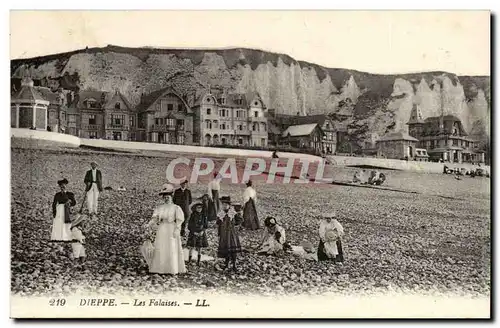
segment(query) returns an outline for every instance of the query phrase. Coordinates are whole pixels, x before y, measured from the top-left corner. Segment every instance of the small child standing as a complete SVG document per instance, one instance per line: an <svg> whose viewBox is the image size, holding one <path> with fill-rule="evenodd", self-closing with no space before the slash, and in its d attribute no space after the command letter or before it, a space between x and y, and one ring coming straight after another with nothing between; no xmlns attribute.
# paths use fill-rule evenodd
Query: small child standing
<svg viewBox="0 0 500 328"><path fill-rule="evenodd" d="M71 223L72 247L73 252L72 255L73 259L79 261L84 262L86 258L86 254L84 245L85 241L85 237L82 231L84 229L84 225L86 221L86 215L80 215Z"/></svg>
<svg viewBox="0 0 500 328"><path fill-rule="evenodd" d="M208 228L208 219L203 212L203 203L195 203L192 207L192 212L189 219L188 224L189 236L188 234L187 246L189 249L188 263L190 263L192 258L193 249L196 249L197 253L197 265L200 266L201 257L202 255L201 248L208 248L208 243L205 230Z"/></svg>

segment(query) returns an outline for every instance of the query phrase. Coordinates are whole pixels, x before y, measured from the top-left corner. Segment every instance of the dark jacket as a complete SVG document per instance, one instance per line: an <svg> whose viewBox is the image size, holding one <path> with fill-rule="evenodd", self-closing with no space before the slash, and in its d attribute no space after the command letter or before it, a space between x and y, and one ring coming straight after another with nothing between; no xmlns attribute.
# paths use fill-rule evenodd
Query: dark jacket
<svg viewBox="0 0 500 328"><path fill-rule="evenodd" d="M199 213L195 211L191 215L189 219L188 226L188 230L192 233L199 233L208 228L208 220L204 213L202 212Z"/></svg>
<svg viewBox="0 0 500 328"><path fill-rule="evenodd" d="M86 173L85 177L84 182L86 185L86 191L88 191L91 189L92 185L93 182L97 183L98 190L101 192L103 190L102 185L102 176L101 171L97 169L96 172L96 181L93 181L93 179L92 170L88 170Z"/></svg>
<svg viewBox="0 0 500 328"><path fill-rule="evenodd" d="M69 199L70 203L70 206L75 206L76 202L74 194L70 192L59 192L55 194L52 205L52 213L54 218L56 214L56 209L58 204L65 204ZM65 207L64 218L64 222L67 223L71 223L69 206Z"/></svg>
<svg viewBox="0 0 500 328"><path fill-rule="evenodd" d="M190 213L190 209L189 207L192 201L192 197L191 192L187 187L184 191L180 188L179 188L177 189L176 189L173 196L173 200L174 204L180 206L183 211L185 215L185 219L189 219L186 216Z"/></svg>

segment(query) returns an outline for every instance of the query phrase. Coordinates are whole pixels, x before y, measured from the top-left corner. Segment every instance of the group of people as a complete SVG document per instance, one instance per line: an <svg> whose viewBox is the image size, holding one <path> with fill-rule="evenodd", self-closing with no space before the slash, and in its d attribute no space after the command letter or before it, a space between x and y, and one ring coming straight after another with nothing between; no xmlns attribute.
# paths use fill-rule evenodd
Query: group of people
<svg viewBox="0 0 500 328"><path fill-rule="evenodd" d="M257 193L251 180L247 182L243 195L243 204L232 202L230 196L221 196L220 177L216 172L208 185L208 192L193 201L192 193L187 187L187 181L182 181L178 190L171 184L164 184L159 192L163 202L154 209L152 217L144 226L145 240L140 249L151 273L164 274L174 274L185 273L196 251L196 262L199 267L205 249L209 246L207 232L210 226L215 225L218 238L217 257L223 260L223 270L228 269L230 263L233 271L237 271L237 255L243 251L239 235L240 228L255 231L261 228L257 208ZM72 258L83 261L86 257L84 229L89 217L96 217L98 213L98 202L99 194L102 190L102 173L97 168L97 163L91 162L91 169L86 172L84 180L86 193L84 201L78 213L71 215L71 208L76 205L75 195L66 190L68 179L58 181L60 190L54 197L52 207L53 213L51 241L72 242ZM277 255L285 253L292 253L299 256L311 257L314 251L313 247L300 247L292 246L287 239L285 230L274 217L269 216L264 219L264 232L256 253L263 255ZM323 215L319 230L320 241L316 254L319 261L330 260L343 263L342 237L344 233L343 227L335 218L335 214ZM82 214L85 198L87 201L88 215ZM188 248L186 259L183 246Z"/></svg>
<svg viewBox="0 0 500 328"><path fill-rule="evenodd" d="M84 178L85 190L85 197L79 212L73 216L70 209L77 204L74 193L66 190L69 181L65 178L57 181L60 191L55 194L52 204L52 210L53 220L50 240L54 242L70 242L72 247L72 258L83 262L86 257L85 246L84 248L85 238L83 232L88 216L96 218L98 211L98 203L99 193L103 191L102 184L102 173L97 167L97 162L91 162L91 169L87 171ZM88 215L83 215L83 206L86 199L87 203Z"/></svg>

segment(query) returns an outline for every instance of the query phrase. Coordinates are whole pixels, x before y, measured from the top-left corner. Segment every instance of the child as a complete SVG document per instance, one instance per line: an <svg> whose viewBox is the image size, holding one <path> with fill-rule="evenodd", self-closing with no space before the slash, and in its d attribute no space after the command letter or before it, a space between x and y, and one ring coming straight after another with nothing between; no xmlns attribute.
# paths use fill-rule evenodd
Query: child
<svg viewBox="0 0 500 328"><path fill-rule="evenodd" d="M203 203L195 203L191 209L191 215L189 219L188 226L189 233L187 243L187 247L189 248L189 252L188 263L191 263L193 249L196 248L197 253L197 265L200 266L201 256L201 248L205 248L208 247L208 243L205 231L208 227L208 219L203 212Z"/></svg>
<svg viewBox="0 0 500 328"><path fill-rule="evenodd" d="M317 252L319 261L324 261L331 260L335 263L342 263L344 259L343 255L342 244L341 239L344 234L344 230L341 224L335 219L335 213L323 215L320 225L319 232L320 237L320 241Z"/></svg>
<svg viewBox="0 0 500 328"><path fill-rule="evenodd" d="M242 225L244 219L243 216L243 209L241 204L234 204L233 206L236 213L234 217L234 222L235 226L241 226L241 223Z"/></svg>
<svg viewBox="0 0 500 328"><path fill-rule="evenodd" d="M284 228L279 225L274 217L267 217L265 220L266 229L257 254L264 255L278 255L282 251L290 251L291 247L286 240L286 236Z"/></svg>
<svg viewBox="0 0 500 328"><path fill-rule="evenodd" d="M72 243L72 248L73 252L72 255L73 259L78 261L84 262L86 258L86 254L84 246L85 241L85 237L82 232L87 217L84 215L80 215L75 218L71 225Z"/></svg>
<svg viewBox="0 0 500 328"><path fill-rule="evenodd" d="M238 234L235 228L235 223L234 219L228 213L230 209L231 205L231 200L229 196L221 197L222 209L224 213L224 217L217 219L219 237L218 256L220 258L225 258L225 264L224 269L227 269L230 259L233 266L233 271L237 273L236 262L237 253L242 251L240 242Z"/></svg>

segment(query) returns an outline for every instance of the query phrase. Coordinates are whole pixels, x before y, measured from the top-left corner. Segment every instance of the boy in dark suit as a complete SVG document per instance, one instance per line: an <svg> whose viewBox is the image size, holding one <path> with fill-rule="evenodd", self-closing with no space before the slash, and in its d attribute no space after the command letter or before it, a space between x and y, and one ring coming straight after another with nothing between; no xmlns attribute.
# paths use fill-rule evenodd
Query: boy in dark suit
<svg viewBox="0 0 500 328"><path fill-rule="evenodd" d="M180 188L174 191L173 200L174 204L178 205L182 210L184 214L184 220L181 226L181 236L185 237L185 231L186 225L190 217L190 204L192 203L192 199L191 190L187 189L187 185L188 181L186 180L181 182Z"/></svg>
<svg viewBox="0 0 500 328"><path fill-rule="evenodd" d="M97 162L91 162L91 169L87 171L84 180L86 186L87 198L87 203L89 215L97 215L98 209L98 201L99 193L103 191L102 184L102 176L101 171L97 169Z"/></svg>

